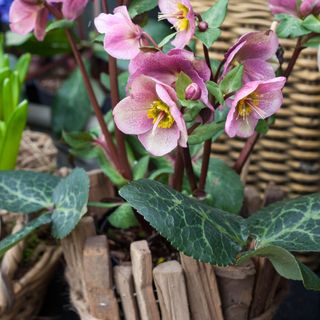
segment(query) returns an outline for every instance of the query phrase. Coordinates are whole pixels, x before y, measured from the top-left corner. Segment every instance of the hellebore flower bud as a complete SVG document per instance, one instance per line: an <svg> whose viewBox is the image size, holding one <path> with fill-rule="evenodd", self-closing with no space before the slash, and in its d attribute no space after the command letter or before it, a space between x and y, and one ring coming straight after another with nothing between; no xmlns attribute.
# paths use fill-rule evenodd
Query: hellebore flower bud
<svg viewBox="0 0 320 320"><path fill-rule="evenodd" d="M200 99L201 95L201 90L197 83L191 83L190 86L189 84L185 90L185 96L186 100L192 100L194 101Z"/></svg>
<svg viewBox="0 0 320 320"><path fill-rule="evenodd" d="M207 31L208 27L208 23L205 21L201 21L200 23L199 21L198 28L200 32L204 32Z"/></svg>

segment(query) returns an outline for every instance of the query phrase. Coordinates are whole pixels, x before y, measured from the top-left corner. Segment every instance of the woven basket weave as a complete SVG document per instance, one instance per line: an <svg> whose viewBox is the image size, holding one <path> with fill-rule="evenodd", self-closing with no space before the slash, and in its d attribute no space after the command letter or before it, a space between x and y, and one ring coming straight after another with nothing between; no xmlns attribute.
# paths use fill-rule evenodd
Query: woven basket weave
<svg viewBox="0 0 320 320"><path fill-rule="evenodd" d="M282 187L289 192L290 197L320 191L320 165L319 161L320 155L320 110L318 106L320 102L320 73L317 66L317 50L309 48L303 51L297 63L284 92L285 94L284 104L277 114L277 119L275 124L263 138L258 142L251 159L247 184L257 186L262 192L271 181ZM227 17L222 27L222 36L213 46L210 51L211 58L221 60L229 47L236 41L238 37L249 31L265 30L270 27L273 18L269 11L267 0L248 0L243 2L236 0L229 0L229 8ZM212 152L231 164L238 156L244 142L239 139L226 142L225 135L212 145ZM295 46L295 40L285 40L280 41L285 50L285 66ZM191 1L197 13L204 11L215 2L211 0ZM199 43L199 55L201 50Z"/></svg>
<svg viewBox="0 0 320 320"><path fill-rule="evenodd" d="M25 249L26 241L22 240L15 246L6 252L0 263L0 320L31 320L36 316L40 309L45 296L48 284L59 262L61 255L61 248L52 245L48 245L42 242L33 250L31 267L26 270L22 267L23 253ZM57 155L57 150L54 146L52 139L47 135L42 133L26 130L23 135L17 165L17 169L51 172L56 170L55 160ZM1 211L0 214L2 221L1 228L15 225L12 232L17 232L22 228L25 222L22 216Z"/></svg>

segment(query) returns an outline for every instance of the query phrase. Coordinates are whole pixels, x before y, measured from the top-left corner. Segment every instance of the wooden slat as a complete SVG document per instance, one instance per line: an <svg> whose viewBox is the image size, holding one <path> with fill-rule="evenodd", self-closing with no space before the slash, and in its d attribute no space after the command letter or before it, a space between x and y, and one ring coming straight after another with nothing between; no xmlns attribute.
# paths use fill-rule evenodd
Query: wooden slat
<svg viewBox="0 0 320 320"><path fill-rule="evenodd" d="M107 237L103 235L88 238L85 243L83 254L83 264L84 270L85 288L84 288L86 300L91 315L102 320L115 320L119 319L119 313L118 304L113 291L112 270L109 252Z"/></svg>
<svg viewBox="0 0 320 320"><path fill-rule="evenodd" d="M180 253L181 262L186 278L186 280L191 317L194 320L223 320L220 296L215 274L212 266L197 261Z"/></svg>
<svg viewBox="0 0 320 320"><path fill-rule="evenodd" d="M84 285L83 262L83 251L86 239L89 237L96 235L95 225L92 217L84 217L70 235L63 239L61 241L64 257L67 263L68 269L71 273L77 274L77 277L81 283L81 288L82 290Z"/></svg>
<svg viewBox="0 0 320 320"><path fill-rule="evenodd" d="M176 261L169 261L159 265L153 269L154 280L157 290L161 311L162 320L189 320L190 318L186 288L183 272L181 265Z"/></svg>
<svg viewBox="0 0 320 320"><path fill-rule="evenodd" d="M137 304L136 300L134 296L134 288L132 272L132 267L129 265L121 265L119 266L115 266L114 271L115 282L116 288L121 300L122 307L124 314L126 320L139 320L139 316Z"/></svg>
<svg viewBox="0 0 320 320"><path fill-rule="evenodd" d="M153 290L152 281L152 262L151 253L147 243L144 239L141 241L134 242L131 244L130 251L132 264L132 268L135 286L137 297L141 320L160 320L160 316L156 301Z"/></svg>

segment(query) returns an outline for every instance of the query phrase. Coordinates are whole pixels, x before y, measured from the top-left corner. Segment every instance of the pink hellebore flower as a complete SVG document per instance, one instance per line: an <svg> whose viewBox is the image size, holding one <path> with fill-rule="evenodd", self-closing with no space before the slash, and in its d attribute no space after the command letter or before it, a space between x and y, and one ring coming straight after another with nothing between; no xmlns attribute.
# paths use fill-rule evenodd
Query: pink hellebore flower
<svg viewBox="0 0 320 320"><path fill-rule="evenodd" d="M269 0L269 6L272 13L273 14L287 14L303 18L311 14L318 15L320 14L320 1L318 0L302 0L300 6L300 8L298 4L299 1L295 0Z"/></svg>
<svg viewBox="0 0 320 320"><path fill-rule="evenodd" d="M132 82L130 95L118 103L113 112L115 122L118 128L123 132L127 134L137 135L140 141L148 152L156 156L161 156L170 152L179 145L186 148L187 140L187 129L182 115L176 103L177 98L174 90L170 87L150 77L141 75Z"/></svg>
<svg viewBox="0 0 320 320"><path fill-rule="evenodd" d="M183 72L190 77L193 83L197 84L201 93L200 96L201 101L210 108L212 108L208 98L208 92L205 84L210 78L210 71L204 60L195 59L194 55L192 52L180 49L173 49L166 54L160 51L155 53L141 53L130 62L129 69L130 74L127 88L129 88L135 79L141 75L146 75L154 78L174 88L175 84L180 72Z"/></svg>
<svg viewBox="0 0 320 320"><path fill-rule="evenodd" d="M96 27L99 33L105 34L104 43L104 47L108 54L116 58L123 59L132 59L139 54L141 46L148 45L148 43L143 36L143 30L137 25L133 23L130 17L126 6L120 6L114 9L114 14L107 14L101 13L94 21Z"/></svg>
<svg viewBox="0 0 320 320"><path fill-rule="evenodd" d="M264 119L271 116L273 114L281 107L283 100L282 89L286 81L286 77L278 77L273 79L265 81L255 81L245 84L236 94L232 102L230 110L227 117L225 130L229 137L239 136L245 138L250 137L253 133L259 119Z"/></svg>
<svg viewBox="0 0 320 320"><path fill-rule="evenodd" d="M44 38L45 34L45 30L48 18L48 11L45 7L42 1L32 0L14 0L10 8L9 15L10 28L14 32L19 34L24 35L34 30L35 37L41 42Z"/></svg>
<svg viewBox="0 0 320 320"><path fill-rule="evenodd" d="M191 4L189 0L159 0L158 4L162 14L159 14L159 20L163 20L166 19L174 26L177 31L177 35L174 41L172 41L172 45L176 48L181 49L185 47L189 43L193 36L195 32L196 21L194 12Z"/></svg>
<svg viewBox="0 0 320 320"><path fill-rule="evenodd" d="M65 18L69 20L73 20L80 16L85 8L88 2L88 0L49 0L47 1L51 3L60 2L62 3L62 13L64 17Z"/></svg>
<svg viewBox="0 0 320 320"><path fill-rule="evenodd" d="M266 32L251 32L246 34L239 38L235 45L228 50L225 56L226 61L224 67L223 76L233 67L239 64L243 64L244 68L244 72L243 79L244 83L251 81L264 80L274 78L275 74L272 64L267 62L275 56L279 44L277 35L273 31L269 30Z"/></svg>

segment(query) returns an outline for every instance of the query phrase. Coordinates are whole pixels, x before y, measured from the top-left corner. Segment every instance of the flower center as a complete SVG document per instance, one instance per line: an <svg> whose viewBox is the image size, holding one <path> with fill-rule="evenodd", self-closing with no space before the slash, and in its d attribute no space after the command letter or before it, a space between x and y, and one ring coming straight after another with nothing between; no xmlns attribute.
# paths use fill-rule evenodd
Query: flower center
<svg viewBox="0 0 320 320"><path fill-rule="evenodd" d="M252 112L256 112L259 116L260 118L264 119L266 118L266 114L259 106L259 99L257 94L253 93L248 96L240 100L237 105L236 109L238 114L237 118L242 117L246 121Z"/></svg>
<svg viewBox="0 0 320 320"><path fill-rule="evenodd" d="M153 119L153 123L155 128L157 127L167 129L167 128L171 128L174 123L174 119L171 114L169 108L166 104L159 100L156 100L151 103L150 109L149 107L147 114L148 118Z"/></svg>
<svg viewBox="0 0 320 320"><path fill-rule="evenodd" d="M177 11L174 13L160 13L158 19L159 17L159 21L161 20L173 18L178 20L176 24L174 26L177 30L178 31L183 31L189 28L189 21L187 18L187 17L189 10L186 6L179 2L177 5Z"/></svg>

